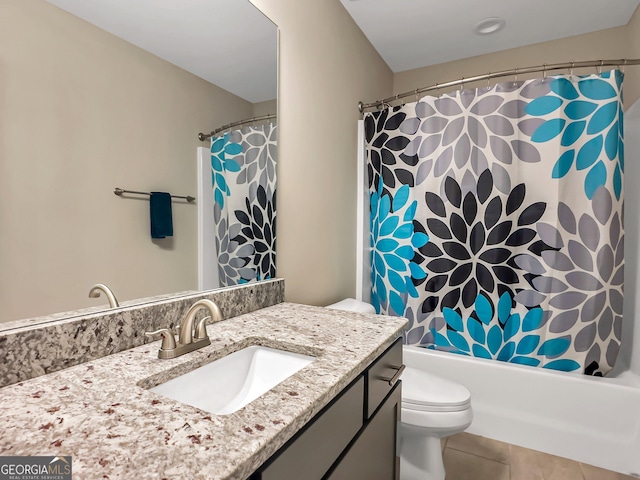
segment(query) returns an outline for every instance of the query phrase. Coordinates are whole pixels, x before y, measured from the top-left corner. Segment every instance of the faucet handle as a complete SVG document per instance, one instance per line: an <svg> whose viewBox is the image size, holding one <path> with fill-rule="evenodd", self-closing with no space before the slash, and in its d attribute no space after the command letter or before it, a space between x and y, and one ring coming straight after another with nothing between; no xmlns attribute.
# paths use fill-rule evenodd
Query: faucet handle
<svg viewBox="0 0 640 480"><path fill-rule="evenodd" d="M174 335L169 329L164 328L156 331L144 333L145 337L149 337L155 340L159 335L162 339L161 350L172 350L176 348L176 343Z"/></svg>
<svg viewBox="0 0 640 480"><path fill-rule="evenodd" d="M197 340L207 338L206 325L207 321L211 319L211 316L207 316L199 321L196 326L195 333L195 339Z"/></svg>

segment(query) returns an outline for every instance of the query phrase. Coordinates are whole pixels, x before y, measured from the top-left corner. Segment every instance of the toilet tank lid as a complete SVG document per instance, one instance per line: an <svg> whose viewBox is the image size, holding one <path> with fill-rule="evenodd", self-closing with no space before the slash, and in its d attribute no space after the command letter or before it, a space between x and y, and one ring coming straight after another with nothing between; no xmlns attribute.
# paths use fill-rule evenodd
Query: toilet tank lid
<svg viewBox="0 0 640 480"><path fill-rule="evenodd" d="M462 385L452 381L418 369L410 367L406 367L401 377L402 381L402 402L404 403L427 406L464 406L469 404L471 395L468 389Z"/></svg>
<svg viewBox="0 0 640 480"><path fill-rule="evenodd" d="M352 298L348 298L327 306L326 308L362 313L376 313L375 308L370 304Z"/></svg>

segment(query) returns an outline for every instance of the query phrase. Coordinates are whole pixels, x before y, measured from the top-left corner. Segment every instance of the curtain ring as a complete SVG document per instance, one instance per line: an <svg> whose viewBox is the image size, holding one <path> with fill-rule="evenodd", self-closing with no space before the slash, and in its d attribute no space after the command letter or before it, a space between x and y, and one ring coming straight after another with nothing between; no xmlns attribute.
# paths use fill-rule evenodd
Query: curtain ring
<svg viewBox="0 0 640 480"><path fill-rule="evenodd" d="M440 98L440 90L439 85L437 82L435 85L437 92L437 97Z"/></svg>
<svg viewBox="0 0 640 480"><path fill-rule="evenodd" d="M547 63L543 64L543 83L546 80L547 76Z"/></svg>
<svg viewBox="0 0 640 480"><path fill-rule="evenodd" d="M514 85L516 85L518 81L518 67L515 68Z"/></svg>
<svg viewBox="0 0 640 480"><path fill-rule="evenodd" d="M416 101L415 99L416 103L419 101L419 90L417 87L415 90Z"/></svg>
<svg viewBox="0 0 640 480"><path fill-rule="evenodd" d="M626 64L627 64L627 60L625 58L624 61L623 65L621 69L621 73L625 74L624 73Z"/></svg>
<svg viewBox="0 0 640 480"><path fill-rule="evenodd" d="M573 77L574 72L574 68L575 62L573 61L571 61L570 73L570 77Z"/></svg>
<svg viewBox="0 0 640 480"><path fill-rule="evenodd" d="M490 90L490 86L491 72L489 72L487 76L487 90Z"/></svg>
<svg viewBox="0 0 640 480"><path fill-rule="evenodd" d="M461 81L460 86L460 92L462 92L464 87L464 77L462 77L460 83Z"/></svg>
<svg viewBox="0 0 640 480"><path fill-rule="evenodd" d="M602 67L604 62L602 58L600 61L600 65L596 67L597 74L600 75L602 74Z"/></svg>

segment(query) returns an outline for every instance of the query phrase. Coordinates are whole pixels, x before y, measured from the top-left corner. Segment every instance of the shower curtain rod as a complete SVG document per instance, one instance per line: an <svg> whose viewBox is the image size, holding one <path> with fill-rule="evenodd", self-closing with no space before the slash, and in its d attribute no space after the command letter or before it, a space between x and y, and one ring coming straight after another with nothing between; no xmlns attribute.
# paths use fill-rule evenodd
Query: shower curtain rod
<svg viewBox="0 0 640 480"><path fill-rule="evenodd" d="M214 130L208 134L200 133L198 135L198 140L203 141L227 129L255 122L269 120L277 118L277 114L270 114L242 120L228 124Z"/></svg>
<svg viewBox="0 0 640 480"><path fill-rule="evenodd" d="M540 72L544 72L545 76L547 72L558 70L570 69L571 73L576 68L580 68L595 67L599 69L603 67L616 66L640 65L640 59L610 59L608 60L601 60L569 62L553 64L545 64L495 72L451 81L417 89L400 94L370 103L358 102L358 108L361 114L368 109L378 108L385 105L403 98L445 88L453 87L483 80L488 80L501 77L512 76L516 77L520 74L524 74Z"/></svg>

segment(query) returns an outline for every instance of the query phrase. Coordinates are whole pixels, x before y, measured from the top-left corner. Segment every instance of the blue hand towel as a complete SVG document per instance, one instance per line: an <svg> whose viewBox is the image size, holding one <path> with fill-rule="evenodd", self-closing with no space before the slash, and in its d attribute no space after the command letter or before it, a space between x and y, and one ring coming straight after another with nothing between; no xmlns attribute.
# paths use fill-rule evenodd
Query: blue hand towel
<svg viewBox="0 0 640 480"><path fill-rule="evenodd" d="M174 235L173 234L171 195L165 192L151 192L150 199L150 214L151 236L153 238L163 238Z"/></svg>

